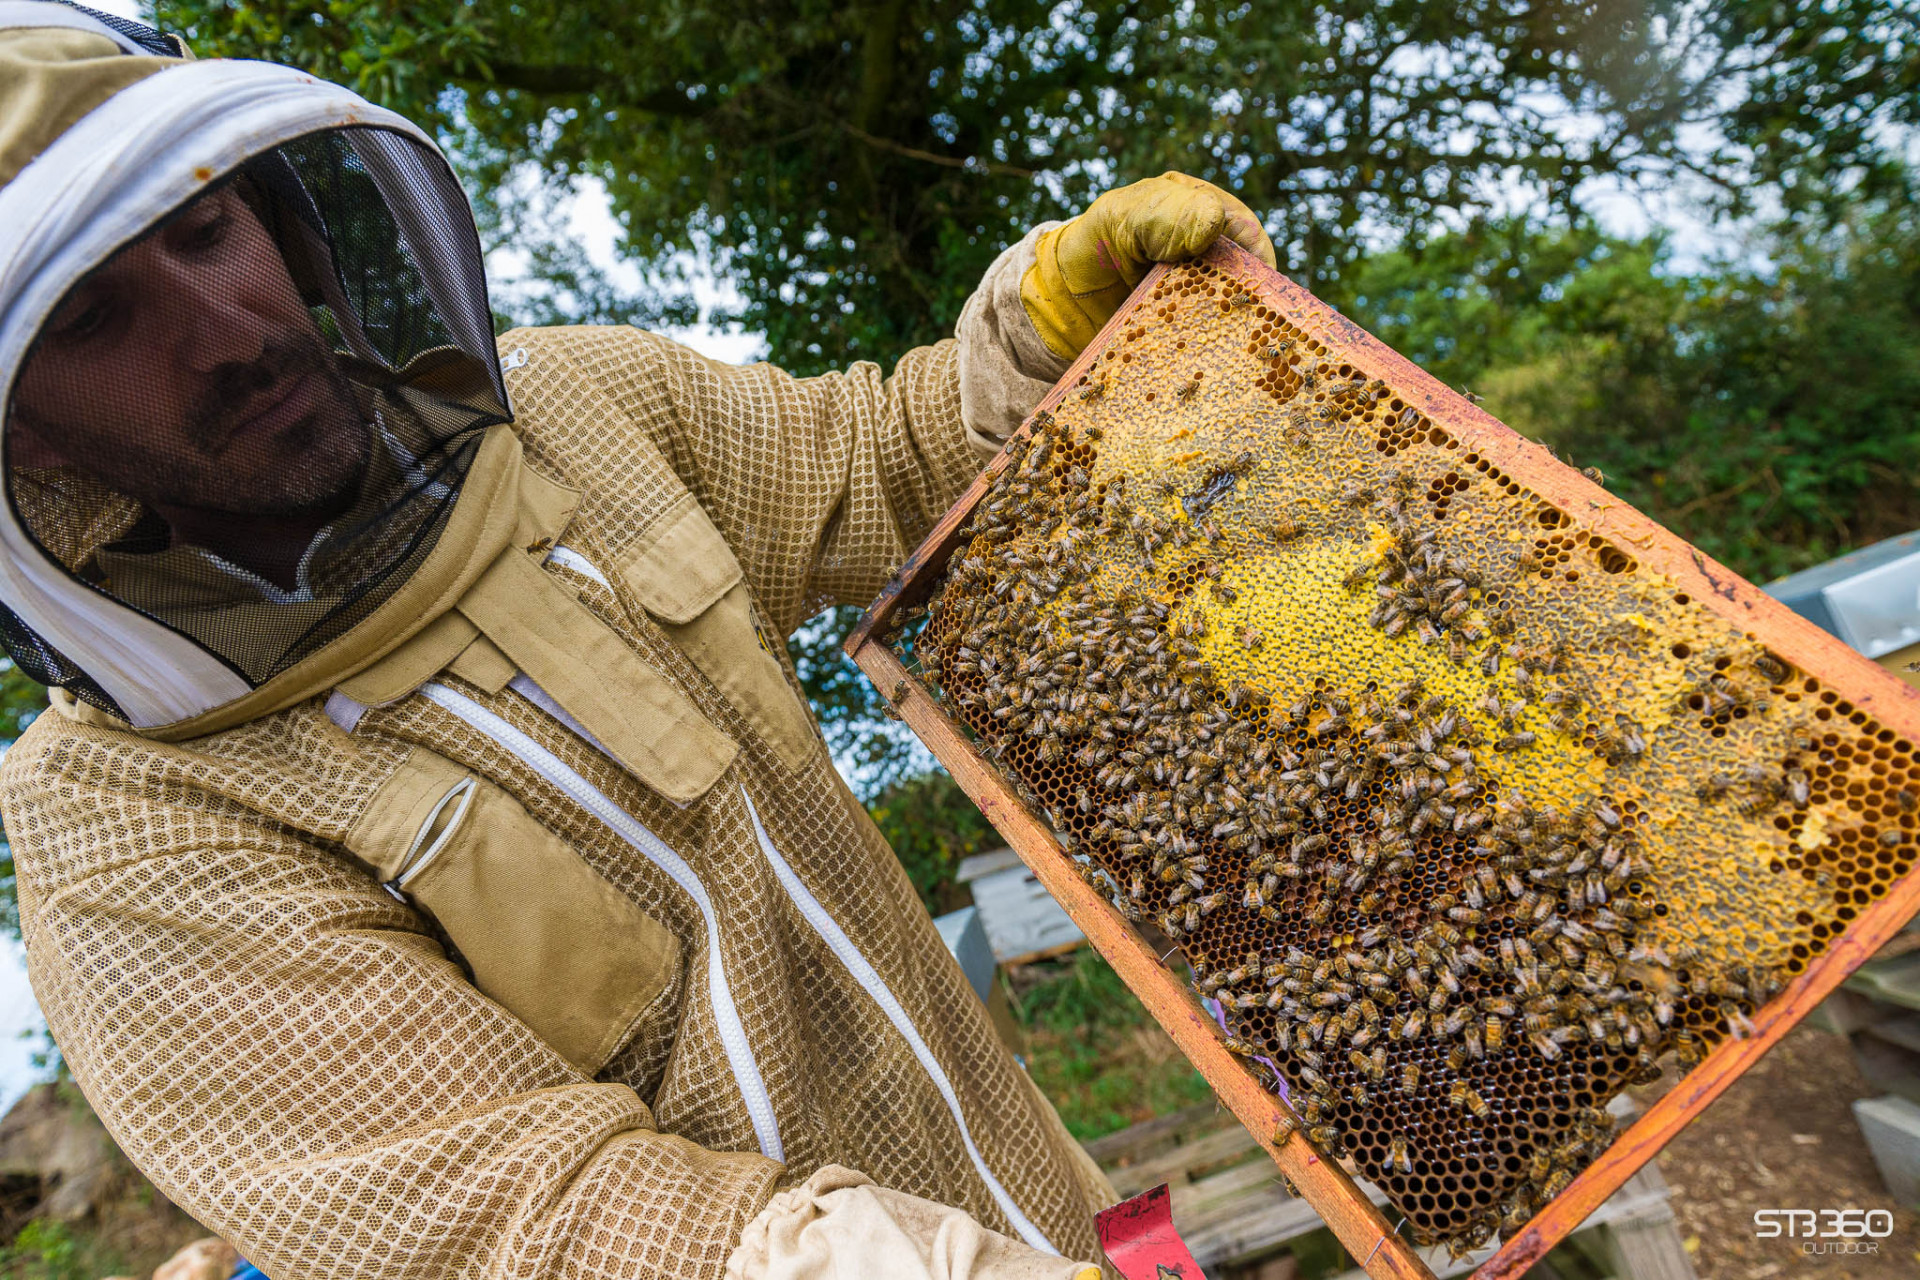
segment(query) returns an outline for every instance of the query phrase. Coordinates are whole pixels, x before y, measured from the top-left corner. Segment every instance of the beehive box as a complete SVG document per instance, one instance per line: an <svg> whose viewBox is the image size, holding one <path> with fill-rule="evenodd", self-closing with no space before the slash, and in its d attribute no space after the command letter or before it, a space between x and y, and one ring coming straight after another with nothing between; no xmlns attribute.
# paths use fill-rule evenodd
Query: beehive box
<svg viewBox="0 0 1920 1280"><path fill-rule="evenodd" d="M1479 1275L1517 1275L1600 1202L1914 910L1920 791L1915 693L1443 387L1249 255L1223 246L1198 263L1157 269L877 602L847 646L1374 1275L1426 1273L1404 1243L1504 1244ZM1623 1135L1604 1108L1623 1087L1666 1071L1686 1078ZM1386 1190L1400 1220L1391 1231L1329 1156ZM1195 989L1167 967L1178 951Z"/></svg>

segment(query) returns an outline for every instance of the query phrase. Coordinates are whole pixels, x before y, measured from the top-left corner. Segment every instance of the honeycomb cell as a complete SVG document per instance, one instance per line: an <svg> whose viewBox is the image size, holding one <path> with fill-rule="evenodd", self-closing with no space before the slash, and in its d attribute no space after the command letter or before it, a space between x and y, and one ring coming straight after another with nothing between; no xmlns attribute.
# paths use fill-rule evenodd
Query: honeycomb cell
<svg viewBox="0 0 1920 1280"><path fill-rule="evenodd" d="M929 606L888 639L1123 915L1177 944L1252 1072L1299 1112L1313 1141L1386 1189L1419 1239L1469 1246L1526 1221L1612 1140L1606 1104L1625 1085L1694 1064L1844 933L1845 924L1911 866L1920 832L1920 786L1912 746L1427 421L1403 391L1328 357L1329 344L1205 264L1172 269L1084 382L1034 425L972 511Z"/></svg>

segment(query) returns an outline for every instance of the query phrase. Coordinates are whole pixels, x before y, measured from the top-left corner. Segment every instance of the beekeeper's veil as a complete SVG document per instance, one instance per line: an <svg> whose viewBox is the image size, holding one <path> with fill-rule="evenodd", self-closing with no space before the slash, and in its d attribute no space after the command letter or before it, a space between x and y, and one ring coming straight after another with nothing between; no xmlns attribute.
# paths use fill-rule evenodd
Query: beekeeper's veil
<svg viewBox="0 0 1920 1280"><path fill-rule="evenodd" d="M54 0L0 0L0 460L6 499L0 522L0 638L22 670L141 727L176 725L243 698L347 634L391 599L436 549L490 426L507 420L475 228L464 196L433 142L407 121L301 72L253 61L192 61L155 32Z"/></svg>

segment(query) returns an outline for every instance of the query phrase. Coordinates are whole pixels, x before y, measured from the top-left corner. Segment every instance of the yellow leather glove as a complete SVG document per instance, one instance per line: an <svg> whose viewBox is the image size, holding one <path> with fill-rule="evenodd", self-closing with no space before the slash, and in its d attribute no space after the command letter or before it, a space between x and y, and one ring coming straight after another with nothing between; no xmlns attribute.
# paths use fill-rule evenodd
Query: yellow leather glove
<svg viewBox="0 0 1920 1280"><path fill-rule="evenodd" d="M1184 261L1205 252L1221 234L1262 258L1270 266L1277 264L1273 246L1252 211L1235 196L1206 182L1176 171L1101 194L1084 213L1041 235L1037 243L1037 260L1021 280L1020 299L1044 344L1057 356L1072 360L1086 347L1155 263Z"/></svg>

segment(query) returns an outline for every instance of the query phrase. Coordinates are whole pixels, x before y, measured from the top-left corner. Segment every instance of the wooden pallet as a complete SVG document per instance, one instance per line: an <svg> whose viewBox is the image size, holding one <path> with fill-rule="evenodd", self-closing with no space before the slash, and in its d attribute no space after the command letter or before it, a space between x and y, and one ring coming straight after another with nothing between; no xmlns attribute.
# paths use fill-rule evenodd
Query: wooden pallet
<svg viewBox="0 0 1920 1280"><path fill-rule="evenodd" d="M1432 1280L1435 1273L1343 1169L1319 1155L1297 1126L1297 1118L1223 1047L1224 1034L1176 974L1102 895L1084 883L1047 824L1021 802L1006 779L879 639L898 610L925 601L940 578L969 514L1010 460L1003 451L908 558L846 642L846 650L984 813L1213 1087L1220 1099L1302 1193L1372 1280ZM1333 360L1385 381L1432 422L1562 512L1571 526L1634 548L1637 559L1743 630L1760 635L1781 658L1845 693L1854 707L1910 740L1920 740L1920 694L1641 514L1583 479L1300 288L1236 247L1222 243L1205 257L1277 313L1320 336ZM1752 1018L1749 1034L1721 1042L1475 1273L1475 1280L1515 1280L1619 1191L1678 1132L1903 926L1920 906L1920 873L1908 874L1860 910L1845 932ZM1035 412L1057 408L1169 269L1157 266Z"/></svg>
<svg viewBox="0 0 1920 1280"><path fill-rule="evenodd" d="M1087 1152L1100 1164L1121 1196L1131 1196L1163 1182L1169 1184L1174 1223L1196 1258L1211 1274L1244 1268L1325 1224L1309 1201L1288 1194L1275 1169L1246 1130L1212 1104L1201 1104L1086 1143ZM1618 1280L1695 1280L1668 1202L1669 1190L1656 1164L1649 1161L1581 1227L1582 1241ZM1455 1263L1443 1248L1415 1250L1440 1278L1465 1274L1494 1253L1488 1248ZM1362 1179L1355 1184L1375 1205L1385 1205L1385 1194ZM1365 1273L1355 1271L1339 1280L1355 1280Z"/></svg>

